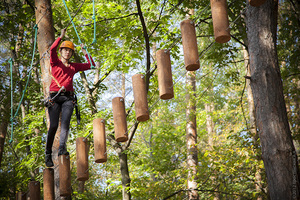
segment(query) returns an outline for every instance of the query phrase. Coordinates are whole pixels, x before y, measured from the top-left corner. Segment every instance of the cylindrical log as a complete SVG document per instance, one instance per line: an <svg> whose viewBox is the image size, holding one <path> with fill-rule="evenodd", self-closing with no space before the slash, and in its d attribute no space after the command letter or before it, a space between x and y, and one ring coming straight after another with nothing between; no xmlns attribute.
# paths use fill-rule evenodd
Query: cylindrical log
<svg viewBox="0 0 300 200"><path fill-rule="evenodd" d="M38 181L30 181L29 186L30 200L40 200L40 182Z"/></svg>
<svg viewBox="0 0 300 200"><path fill-rule="evenodd" d="M98 163L102 163L107 161L106 143L105 124L105 120L100 118L97 118L93 120L93 130L94 144L94 148L95 162Z"/></svg>
<svg viewBox="0 0 300 200"><path fill-rule="evenodd" d="M182 39L183 51L184 55L184 59L186 70L190 71L194 71L200 68L199 59L197 42L195 28L194 23L192 20L188 19L186 20L185 20L180 23Z"/></svg>
<svg viewBox="0 0 300 200"><path fill-rule="evenodd" d="M169 51L165 49L161 49L156 52L157 65L158 75L159 95L161 99L165 100L170 99L174 97L173 86L172 74L171 67L170 53Z"/></svg>
<svg viewBox="0 0 300 200"><path fill-rule="evenodd" d="M112 101L113 116L114 122L115 138L117 142L124 142L128 140L127 127L126 115L124 99L123 97L114 97Z"/></svg>
<svg viewBox="0 0 300 200"><path fill-rule="evenodd" d="M54 186L54 169L52 168L45 168L43 174L43 179L44 183L43 184L44 196L44 200L53 200L55 199Z"/></svg>
<svg viewBox="0 0 300 200"><path fill-rule="evenodd" d="M149 114L147 98L146 84L145 83L144 75L140 74L136 74L132 76L133 91L134 97L135 109L136 115L136 119L141 122L145 121L149 119Z"/></svg>
<svg viewBox="0 0 300 200"><path fill-rule="evenodd" d="M258 7L265 3L267 1L265 0L249 0L249 3L251 6Z"/></svg>
<svg viewBox="0 0 300 200"><path fill-rule="evenodd" d="M76 139L76 147L77 165L77 180L81 181L85 181L89 179L89 174L88 167L89 169L88 160L88 150L89 152L88 142L86 138L84 137L80 137Z"/></svg>
<svg viewBox="0 0 300 200"><path fill-rule="evenodd" d="M210 0L211 6L211 10L213 23L214 33L215 39L217 43L225 43L229 41L231 37L230 34L230 30L228 17L227 10L227 4L226 0Z"/></svg>
<svg viewBox="0 0 300 200"><path fill-rule="evenodd" d="M26 200L26 193L25 193L21 191L20 191L16 193L16 200Z"/></svg>
<svg viewBox="0 0 300 200"><path fill-rule="evenodd" d="M59 182L60 196L70 196L71 194L71 180L70 163L70 156L68 155L60 155L58 159L59 161Z"/></svg>

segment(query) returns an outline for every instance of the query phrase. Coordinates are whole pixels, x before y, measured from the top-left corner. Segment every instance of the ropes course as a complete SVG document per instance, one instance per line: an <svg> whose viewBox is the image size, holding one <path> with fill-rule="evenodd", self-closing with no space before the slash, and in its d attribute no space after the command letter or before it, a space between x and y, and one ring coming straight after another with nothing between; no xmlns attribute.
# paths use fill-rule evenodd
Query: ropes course
<svg viewBox="0 0 300 200"><path fill-rule="evenodd" d="M38 27L38 23L40 23L41 19L38 22L34 27L35 32L34 37L34 42L31 63L27 81L24 89L22 95L21 99L15 113L13 111L13 81L12 74L13 60L9 59L11 78L11 119L10 117L11 125L11 135L9 143L12 143L13 139L13 122L17 115L22 102L30 80L32 72L32 68L40 62L40 61L49 50L49 49L42 55L38 61L34 65L34 59L36 48ZM79 43L82 44L81 40L78 33L73 20L78 13L82 6L86 1L84 0L72 18L66 3L65 0L62 0L64 4L70 20L65 29L67 29L72 22L73 27L78 39ZM197 51L198 57L196 61L195 59L196 64L209 50L209 49L213 47L216 41L209 44L203 51L199 53ZM97 42L96 37L96 26L95 5L95 1L93 0L93 14L92 18L94 21L94 36L93 40L91 44L95 44ZM173 82L169 88L173 88L186 74L186 70L181 74L180 74L178 79ZM128 134L132 128L138 125L140 121L136 119L133 123L127 130L123 135L128 135ZM171 51L174 46L176 46L180 38L178 38L164 51L167 52ZM161 98L157 98L147 110L150 113L154 107L158 103ZM90 54L87 52L88 57L91 64L91 69L95 69L95 66L92 65ZM149 101L151 101L160 87L157 87ZM84 143L93 131L89 131L89 134L84 137L83 139ZM113 112L112 108L104 118L105 120ZM245 8L232 23L235 23L238 18L244 13ZM209 3L201 12L199 15L206 11L209 6ZM113 148L112 146L103 153L107 155L109 151ZM94 166L96 162L94 162L92 166L88 167L85 171L86 174L90 168ZM71 154L77 149L73 149L67 157L69 160L71 155ZM128 90L124 98L132 92L133 88L132 87L128 93ZM74 185L76 181L75 181L66 189L69 190ZM145 72L146 74L156 69L150 69ZM200 22L192 25L194 28L198 26ZM108 133L104 136L106 137L114 133ZM164 8L163 6L159 14L161 15ZM129 141L130 142L133 136L130 136ZM203 78L208 74L206 74L200 77ZM226 29L227 31L230 27L230 24ZM202 93L201 98L204 93L209 89L208 89ZM85 47L83 48L87 51L87 48ZM56 169L57 165L52 169ZM216 75L218 74L219 70L218 70ZM211 85L214 80L213 78ZM42 17L44 17L46 13ZM213 71L211 70L209 73Z"/></svg>

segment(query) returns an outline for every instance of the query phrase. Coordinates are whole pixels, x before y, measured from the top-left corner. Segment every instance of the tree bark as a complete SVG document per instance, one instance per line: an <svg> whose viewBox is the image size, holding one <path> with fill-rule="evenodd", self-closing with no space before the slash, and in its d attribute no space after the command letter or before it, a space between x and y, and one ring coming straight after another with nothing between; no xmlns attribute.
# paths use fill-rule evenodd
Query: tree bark
<svg viewBox="0 0 300 200"><path fill-rule="evenodd" d="M187 183L188 191L188 198L191 200L195 200L199 199L199 197L197 189L197 167L198 159L197 152L198 154L197 147L197 141L196 118L196 106L195 95L196 91L195 78L195 72L186 71L186 80L187 92L186 99L187 103L186 116L187 122L186 127L187 149L187 154L188 152L187 158L188 178Z"/></svg>
<svg viewBox="0 0 300 200"><path fill-rule="evenodd" d="M262 158L264 162L267 178L269 191L271 199L299 199L299 174L297 157L292 140L290 128L288 122L287 115L283 93L283 89L278 61L276 45L277 17L278 1L268 0L261 7L251 7L248 3L247 8L247 19L246 21L248 30L247 34L249 43L250 67L251 75L250 85L253 92L254 103L258 130L261 143L262 153Z"/></svg>

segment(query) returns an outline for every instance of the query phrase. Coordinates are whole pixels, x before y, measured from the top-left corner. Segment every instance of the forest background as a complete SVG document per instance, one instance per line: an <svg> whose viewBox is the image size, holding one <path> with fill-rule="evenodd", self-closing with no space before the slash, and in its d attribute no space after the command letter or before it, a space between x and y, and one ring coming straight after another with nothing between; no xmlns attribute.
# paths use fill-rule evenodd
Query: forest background
<svg viewBox="0 0 300 200"><path fill-rule="evenodd" d="M251 100L248 76L247 31L245 20L248 6L246 1L235 0L227 2L231 34L231 40L227 43L219 44L214 41L212 18L209 1L183 1L167 0L133 1L129 0L115 1L95 1L96 34L94 39L93 2L89 0L83 1L73 0L66 2L82 42L86 44L89 52L97 63L97 69L80 73L74 80L81 113L81 125L76 125L75 114L72 118L68 148L71 153L72 197L78 199L188 199L187 181L190 168L187 162L188 152L186 140L187 108L187 94L192 91L196 109L197 149L197 172L193 178L197 183L197 192L200 199L268 199L267 181L261 154L257 129L253 126ZM35 25L39 26L39 21L35 19L36 6L34 0L5 0L0 3L1 12L0 29L1 95L0 99L1 127L1 140L0 197L4 199L13 199L18 191L28 192L28 184L30 180L37 180L43 183L44 149L47 130L46 110L41 102L44 97L39 59L42 55L34 48L35 40ZM297 153L299 156L299 126L300 122L299 93L300 89L299 70L300 47L299 40L300 17L297 1L279 1L278 12L277 43L278 59L283 85L283 90L290 127ZM188 86L181 42L180 23L188 17L194 20L199 52L200 69L195 72L195 91ZM169 100L159 100L156 70L156 51L160 49L168 49L171 55L174 92L174 98ZM146 74L150 118L147 122L136 123L131 76L137 73ZM117 96L124 96L127 114L128 132L132 139L129 143L119 144L113 140L114 131L111 100ZM106 119L107 147L108 161L102 164L94 163L93 150L93 120L98 117ZM90 143L89 160L89 180L83 183L76 180L76 166L75 141L77 137L86 137ZM70 21L62 0L52 1L53 27L57 38ZM84 62L75 31L71 25L67 29L67 38L75 43L77 48L73 62ZM121 155L126 155L128 168L127 187L120 166ZM19 113L13 118L13 135L11 138L11 107L15 113L20 105ZM9 58L13 58L12 81L11 77ZM78 6L82 6L77 14ZM13 98L12 108L10 103Z"/></svg>

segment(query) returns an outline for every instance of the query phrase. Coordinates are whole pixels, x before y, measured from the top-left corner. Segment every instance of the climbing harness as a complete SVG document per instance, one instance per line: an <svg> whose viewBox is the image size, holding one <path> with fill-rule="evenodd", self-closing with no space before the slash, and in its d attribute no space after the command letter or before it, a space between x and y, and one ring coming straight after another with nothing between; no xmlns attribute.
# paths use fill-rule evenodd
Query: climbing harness
<svg viewBox="0 0 300 200"><path fill-rule="evenodd" d="M63 0L63 2L65 6L70 19L71 19L71 24L72 22L73 27L78 38L80 44L82 44L81 40L78 33L74 23L67 6L65 0ZM88 57L89 60L91 65L91 69L95 69L95 67L91 61L91 58L87 50L86 46L82 47L86 50Z"/></svg>

